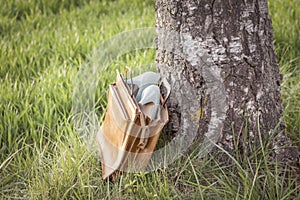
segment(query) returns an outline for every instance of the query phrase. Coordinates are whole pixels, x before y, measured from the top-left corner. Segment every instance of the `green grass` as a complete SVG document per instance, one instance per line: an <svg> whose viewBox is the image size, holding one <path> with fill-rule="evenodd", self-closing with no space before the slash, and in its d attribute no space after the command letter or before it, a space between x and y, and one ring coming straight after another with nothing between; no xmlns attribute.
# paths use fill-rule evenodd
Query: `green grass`
<svg viewBox="0 0 300 200"><path fill-rule="evenodd" d="M73 82L80 66L99 43L122 31L154 26L155 22L154 0L145 1L123 0L118 1L68 0L61 1L55 0L0 0L0 161L0 199L100 199L104 198L117 199L175 199L198 198L207 199L299 199L299 191L294 180L287 175L293 172L288 169L284 170L275 163L268 161L270 151L267 147L256 149L250 157L232 156L234 163L228 166L219 164L211 155L204 159L198 158L196 149L191 155L183 157L166 169L147 174L128 174L121 177L117 183L113 184L102 180L99 159L88 151L75 131L71 113L72 103ZM272 0L269 5L273 23L276 49L279 64L284 75L282 89L284 112L289 134L295 143L300 147L300 53L299 24L300 8L297 4L297 0L287 1ZM103 116L103 112L106 104L106 90L109 83L113 81L114 69L121 69L125 65L132 67L154 62L155 54L154 50L141 50L130 54L122 56L112 64L110 69L102 73L96 96L99 116Z"/></svg>
<svg viewBox="0 0 300 200"><path fill-rule="evenodd" d="M277 55L277 59L281 70L284 76L284 80L282 86L282 91L284 110L284 115L287 126L288 133L295 143L300 147L300 102L300 54L300 9L298 5L298 0L293 0L288 2L277 0L272 0L269 4L271 18L273 22L273 26L275 43L275 47Z"/></svg>

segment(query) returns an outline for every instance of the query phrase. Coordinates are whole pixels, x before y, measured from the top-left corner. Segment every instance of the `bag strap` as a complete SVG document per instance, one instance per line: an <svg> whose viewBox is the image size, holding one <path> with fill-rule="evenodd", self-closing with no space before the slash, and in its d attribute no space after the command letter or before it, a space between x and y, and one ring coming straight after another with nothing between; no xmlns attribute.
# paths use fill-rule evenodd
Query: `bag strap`
<svg viewBox="0 0 300 200"><path fill-rule="evenodd" d="M148 126L146 126L144 114L141 111L140 115L141 129L141 131L140 140L137 146L142 150L146 147L148 141L149 135L149 131L150 131Z"/></svg>

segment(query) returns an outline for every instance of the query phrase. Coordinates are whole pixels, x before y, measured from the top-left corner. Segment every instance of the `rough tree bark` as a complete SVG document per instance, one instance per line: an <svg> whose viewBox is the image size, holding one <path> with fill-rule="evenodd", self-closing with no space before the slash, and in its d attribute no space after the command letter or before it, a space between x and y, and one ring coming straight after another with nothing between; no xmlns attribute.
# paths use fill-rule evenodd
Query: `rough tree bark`
<svg viewBox="0 0 300 200"><path fill-rule="evenodd" d="M282 118L282 110L280 90L280 86L282 79L276 60L272 39L272 26L268 11L267 0L157 0L156 5L157 20L156 25L157 37L157 53L156 60L160 73L168 78L171 83L173 89L169 104L170 110L170 124L172 134L181 134L187 138L196 131L198 139L203 141L206 136L228 151L233 151L236 147L250 154L249 143L259 143L260 139L264 141L273 135L272 145L277 159L284 161L300 162L298 149L293 147L285 132L285 124Z"/></svg>

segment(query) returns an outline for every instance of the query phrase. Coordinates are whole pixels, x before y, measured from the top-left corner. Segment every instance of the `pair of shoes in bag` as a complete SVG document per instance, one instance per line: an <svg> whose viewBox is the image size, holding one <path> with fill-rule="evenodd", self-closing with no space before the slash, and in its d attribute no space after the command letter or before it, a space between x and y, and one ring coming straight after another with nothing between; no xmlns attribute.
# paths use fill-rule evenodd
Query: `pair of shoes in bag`
<svg viewBox="0 0 300 200"><path fill-rule="evenodd" d="M145 73L139 76L132 78L131 80L127 80L127 84L129 84L131 88L132 87L136 88L137 92L133 92L137 94L136 95L135 97L143 113L148 116L151 120L155 119L157 114L158 108L160 101L160 90L158 84L160 79L160 75L158 73L150 72L145 72Z"/></svg>

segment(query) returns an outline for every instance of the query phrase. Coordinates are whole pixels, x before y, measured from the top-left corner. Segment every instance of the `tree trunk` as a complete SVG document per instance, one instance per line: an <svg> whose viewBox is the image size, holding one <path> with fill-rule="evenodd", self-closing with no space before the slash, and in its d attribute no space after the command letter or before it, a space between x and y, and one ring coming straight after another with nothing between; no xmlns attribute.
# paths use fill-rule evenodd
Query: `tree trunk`
<svg viewBox="0 0 300 200"><path fill-rule="evenodd" d="M197 137L205 152L216 149L215 144L231 153L237 148L247 154L250 153L250 144L258 144L262 141L266 141L270 136L274 136L271 143L277 159L284 161L288 160L295 162L299 159L299 154L297 149L290 146L290 142L285 133L285 124L282 118L282 110L280 90L280 86L282 79L276 60L272 38L272 27L268 12L268 5L266 0L246 0L242 1L234 0L223 1L219 0L157 0L156 5L157 20L156 25L157 37L157 53L156 60L158 68L161 74L168 78L172 86L172 92L169 103L170 117L170 133L172 137L179 136L186 142L191 138Z"/></svg>

